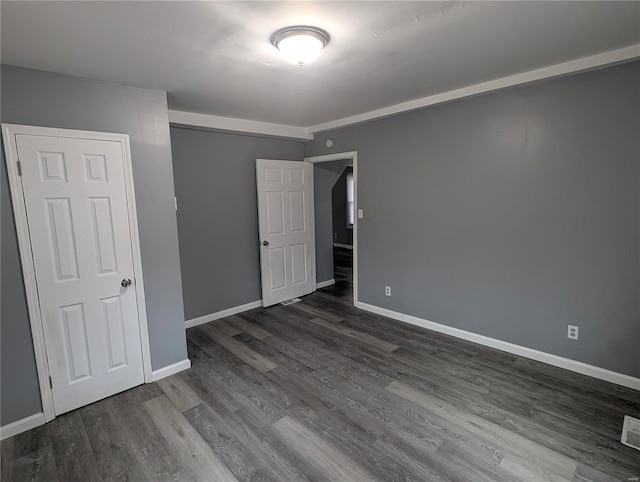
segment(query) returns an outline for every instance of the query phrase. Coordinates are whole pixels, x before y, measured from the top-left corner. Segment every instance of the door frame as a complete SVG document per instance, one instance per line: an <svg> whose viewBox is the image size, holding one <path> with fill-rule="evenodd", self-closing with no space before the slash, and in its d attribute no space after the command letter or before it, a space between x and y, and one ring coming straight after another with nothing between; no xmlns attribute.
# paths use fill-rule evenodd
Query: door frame
<svg viewBox="0 0 640 482"><path fill-rule="evenodd" d="M344 152L310 157L305 157L304 161L312 164L349 159L351 159L353 164L354 190L354 213L353 238L353 305L356 306L358 302L358 241L358 174L357 159L358 155L357 151ZM316 265L316 276L318 271ZM315 214L315 204L314 206L314 216Z"/></svg>
<svg viewBox="0 0 640 482"><path fill-rule="evenodd" d="M121 144L124 166L124 174L129 226L131 237L134 276L144 376L145 383L152 382L152 373L147 316L139 238L130 145L128 134L110 133L1 123L3 142L19 249L37 370L38 378L45 423L56 418L52 391L49 381L50 372L48 364L40 306L38 295L34 262L31 250L31 240L28 227L24 193L19 171L16 135L30 135L50 137L64 137L88 140L113 141Z"/></svg>

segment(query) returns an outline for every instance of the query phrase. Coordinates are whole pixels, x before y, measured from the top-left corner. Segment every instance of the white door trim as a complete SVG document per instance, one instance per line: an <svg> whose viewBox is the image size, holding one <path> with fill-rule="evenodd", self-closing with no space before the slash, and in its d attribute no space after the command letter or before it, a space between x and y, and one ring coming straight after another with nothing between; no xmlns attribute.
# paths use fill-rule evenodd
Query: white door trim
<svg viewBox="0 0 640 482"><path fill-rule="evenodd" d="M354 208L353 243L353 297L354 307L358 301L358 226L359 222L358 217L358 174L357 159L358 155L357 151L346 152L317 156L307 157L303 160L313 164L317 163L351 159L353 166L354 188ZM314 215L315 213L315 205L314 207ZM316 271L317 274L317 266Z"/></svg>
<svg viewBox="0 0 640 482"><path fill-rule="evenodd" d="M45 422L52 421L55 417L52 391L49 382L49 371L36 280L34 262L31 252L31 248L22 183L19 176L16 134L56 137L64 137L89 140L114 141L121 143L125 169L125 184L131 237L136 293L137 311L139 320L145 383L152 382L152 373L147 319L137 217L129 139L128 134L107 133L66 129L8 124L2 123L2 130L4 147L13 208L26 294L43 410Z"/></svg>

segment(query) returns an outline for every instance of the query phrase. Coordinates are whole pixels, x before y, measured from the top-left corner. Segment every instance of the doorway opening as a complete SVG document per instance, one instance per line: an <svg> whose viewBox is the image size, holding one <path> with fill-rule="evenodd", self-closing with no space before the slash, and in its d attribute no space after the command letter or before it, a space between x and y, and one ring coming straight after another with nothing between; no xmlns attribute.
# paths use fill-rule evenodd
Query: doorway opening
<svg viewBox="0 0 640 482"><path fill-rule="evenodd" d="M316 288L324 290L354 306L357 300L357 152L346 152L304 159L314 165L314 206L316 253Z"/></svg>
<svg viewBox="0 0 640 482"><path fill-rule="evenodd" d="M335 284L325 289L332 290L334 296L353 302L353 226L355 219L353 181L353 166L349 162L333 185L332 192L332 223L333 245L333 272ZM342 161L332 161L325 164L338 163ZM321 168L324 164L317 164L315 168Z"/></svg>

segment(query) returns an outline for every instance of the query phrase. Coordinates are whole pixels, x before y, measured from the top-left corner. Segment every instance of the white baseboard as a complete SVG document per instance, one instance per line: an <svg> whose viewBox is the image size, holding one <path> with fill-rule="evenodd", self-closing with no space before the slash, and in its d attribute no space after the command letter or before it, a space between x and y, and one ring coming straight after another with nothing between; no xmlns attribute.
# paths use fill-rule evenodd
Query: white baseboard
<svg viewBox="0 0 640 482"><path fill-rule="evenodd" d="M179 372L191 368L191 363L189 359L186 359L181 361L154 371L152 373L152 377L151 381L154 382Z"/></svg>
<svg viewBox="0 0 640 482"><path fill-rule="evenodd" d="M335 279L331 279L321 282L317 282L316 285L316 289L320 289L325 287L330 286L335 284Z"/></svg>
<svg viewBox="0 0 640 482"><path fill-rule="evenodd" d="M400 321L432 330L441 333L520 356L538 361L554 366L640 391L640 379L628 375L622 374L591 365L507 342L419 318L361 302L356 302L355 306L360 309Z"/></svg>
<svg viewBox="0 0 640 482"><path fill-rule="evenodd" d="M333 243L333 246L336 247L344 248L346 249L353 250L353 245L350 245L338 243Z"/></svg>
<svg viewBox="0 0 640 482"><path fill-rule="evenodd" d="M42 425L45 423L44 413L40 412L33 415L16 421L7 425L0 427L0 441L27 431Z"/></svg>
<svg viewBox="0 0 640 482"><path fill-rule="evenodd" d="M186 328L189 328L222 318L236 314L256 308L261 307L262 305L262 300L258 300L246 304L234 307L214 313L191 319L185 322Z"/></svg>

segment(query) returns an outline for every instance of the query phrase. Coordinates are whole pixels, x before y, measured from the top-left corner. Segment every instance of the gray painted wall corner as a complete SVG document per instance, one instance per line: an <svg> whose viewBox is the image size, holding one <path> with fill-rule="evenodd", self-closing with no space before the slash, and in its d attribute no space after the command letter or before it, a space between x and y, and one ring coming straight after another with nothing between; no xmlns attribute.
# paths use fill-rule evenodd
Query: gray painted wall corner
<svg viewBox="0 0 640 482"><path fill-rule="evenodd" d="M366 211L358 225L359 301L640 378L640 191L638 181L640 174L640 62L636 62L488 94L323 133L305 146L306 156L358 150L358 206ZM567 324L580 325L580 341L567 340ZM384 285L393 286L393 297L384 297ZM324 147L328 138L333 139L333 149Z"/></svg>
<svg viewBox="0 0 640 482"><path fill-rule="evenodd" d="M302 160L304 152L303 142L244 135L171 127L174 176L178 203L178 226L184 299L184 313L187 320L215 313L261 299L255 159L260 158L287 160Z"/></svg>

